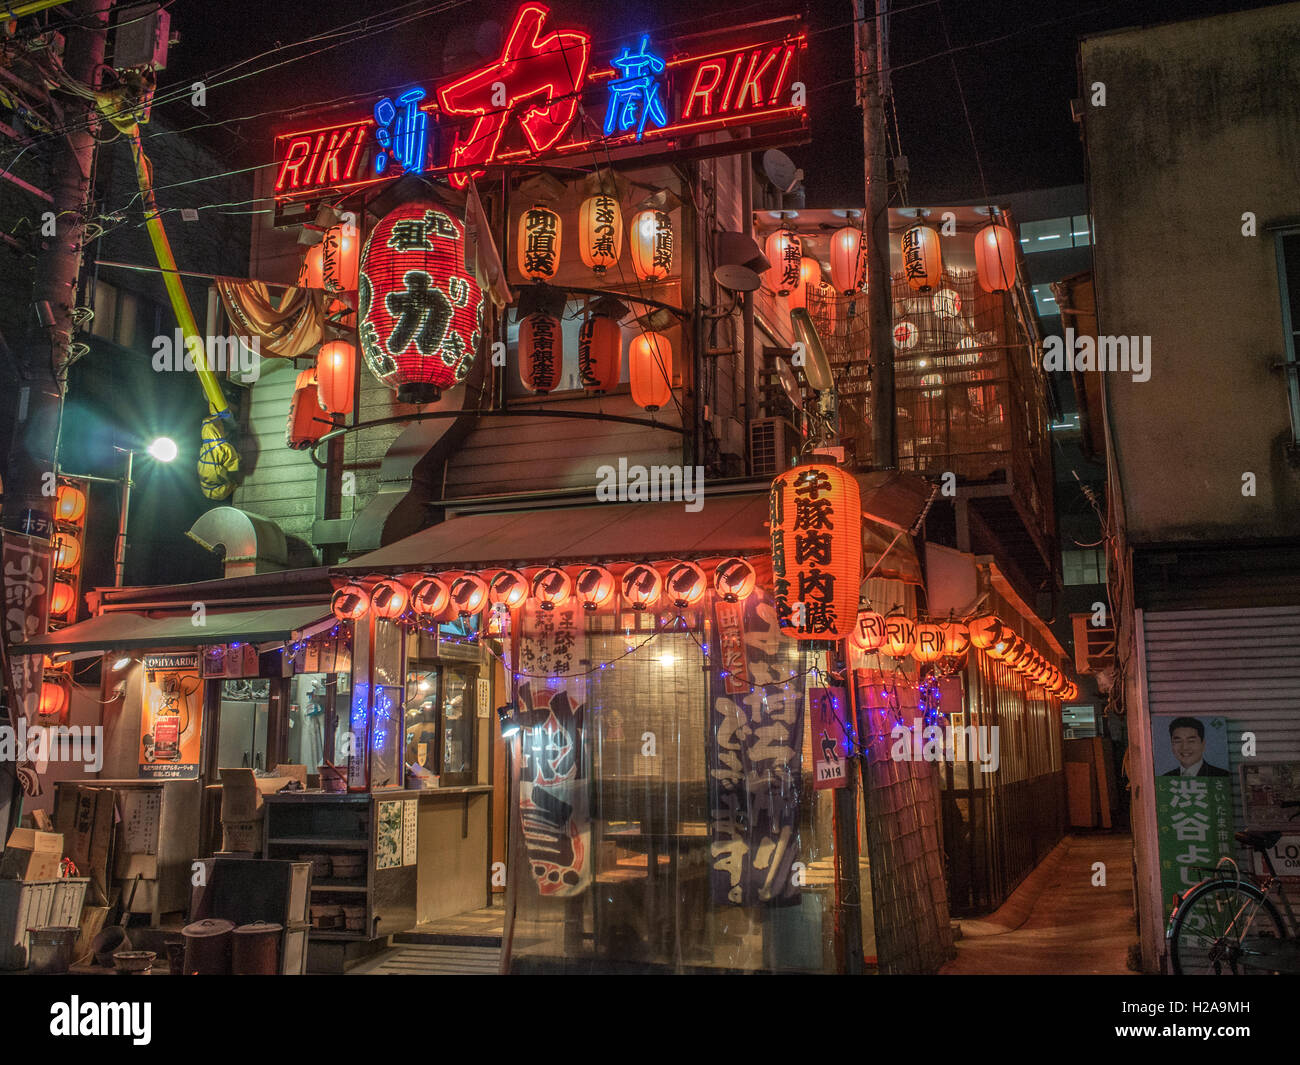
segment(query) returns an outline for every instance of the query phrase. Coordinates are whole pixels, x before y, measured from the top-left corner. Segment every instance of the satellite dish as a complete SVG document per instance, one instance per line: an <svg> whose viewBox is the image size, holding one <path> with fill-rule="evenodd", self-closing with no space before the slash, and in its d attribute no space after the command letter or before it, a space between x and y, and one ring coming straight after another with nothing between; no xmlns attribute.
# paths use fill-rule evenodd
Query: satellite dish
<svg viewBox="0 0 1300 1065"><path fill-rule="evenodd" d="M796 308L791 311L791 320L794 327L796 339L804 345L804 362L803 369L811 387L818 392L825 391L833 387L833 376L831 367L820 338L806 309Z"/></svg>
<svg viewBox="0 0 1300 1065"><path fill-rule="evenodd" d="M782 360L777 362L777 373L781 384L787 396L797 409L802 403L802 395L794 371L788 363Z"/></svg>
<svg viewBox="0 0 1300 1065"><path fill-rule="evenodd" d="M761 286L761 279L759 274L745 266L730 264L725 264L716 268L713 274L715 280L721 287L734 292L750 292L755 291Z"/></svg>
<svg viewBox="0 0 1300 1065"><path fill-rule="evenodd" d="M775 188L784 195L790 193L804 177L803 173L786 154L777 149L766 150L761 160L764 173Z"/></svg>

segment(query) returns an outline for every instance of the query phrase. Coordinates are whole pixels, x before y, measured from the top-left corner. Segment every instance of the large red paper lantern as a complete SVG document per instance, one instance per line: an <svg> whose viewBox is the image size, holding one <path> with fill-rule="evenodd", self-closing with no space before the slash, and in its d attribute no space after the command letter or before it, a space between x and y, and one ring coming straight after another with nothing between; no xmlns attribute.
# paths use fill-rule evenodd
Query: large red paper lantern
<svg viewBox="0 0 1300 1065"><path fill-rule="evenodd" d="M519 326L519 365L521 379L526 388L537 394L547 394L557 386L563 360L561 323L559 318L543 312L537 312L527 316Z"/></svg>
<svg viewBox="0 0 1300 1065"><path fill-rule="evenodd" d="M60 522L73 523L80 523L85 514L86 506L86 497L84 492L73 484L59 484L56 491L55 508L55 519Z"/></svg>
<svg viewBox="0 0 1300 1065"><path fill-rule="evenodd" d="M774 479L770 494L770 515L774 584L778 623L786 634L803 639L835 640L850 636L856 625L861 569L861 509L859 484L849 472L833 464L817 463L793 468Z"/></svg>
<svg viewBox="0 0 1300 1065"><path fill-rule="evenodd" d="M917 222L903 233L901 242L904 273L911 289L921 292L929 292L942 282L942 263L939 234L932 228Z"/></svg>
<svg viewBox="0 0 1300 1065"><path fill-rule="evenodd" d="M821 284L821 273L820 266L816 259L805 256L801 262L799 283L790 291L788 299L789 309L806 308L807 298L810 291L815 291Z"/></svg>
<svg viewBox="0 0 1300 1065"><path fill-rule="evenodd" d="M860 229L856 226L849 225L838 230L831 236L830 251L831 283L837 292L847 295L860 291L866 283L867 244Z"/></svg>
<svg viewBox="0 0 1300 1065"><path fill-rule="evenodd" d="M359 318L362 350L371 371L378 380L394 389L400 402L420 404L434 402L444 389L455 386L467 377L479 342L483 294L472 272L464 267L464 223L438 204L420 200L395 208L375 226L365 244L360 271Z"/></svg>
<svg viewBox="0 0 1300 1065"><path fill-rule="evenodd" d="M621 364L622 330L615 320L605 315L595 315L585 320L579 329L578 340L578 363L581 382L584 388L592 392L601 393L612 391L619 384Z"/></svg>
<svg viewBox="0 0 1300 1065"><path fill-rule="evenodd" d="M753 566L743 558L733 557L724 560L716 566L714 577L715 592L725 601L731 603L742 601L752 594L756 585L756 573Z"/></svg>
<svg viewBox="0 0 1300 1065"><path fill-rule="evenodd" d="M331 599L331 611L338 620L356 620L364 616L370 605L369 591L362 584L350 583L335 590Z"/></svg>
<svg viewBox="0 0 1300 1065"><path fill-rule="evenodd" d="M1016 244L1014 236L1009 228L995 223L982 228L975 236L975 256L977 277L981 288L991 293L1012 289L1016 279Z"/></svg>
<svg viewBox="0 0 1300 1065"><path fill-rule="evenodd" d="M995 614L985 614L973 618L968 624L969 636L971 644L978 649L985 650L993 646L998 640L1005 628Z"/></svg>
<svg viewBox="0 0 1300 1065"><path fill-rule="evenodd" d="M605 567L593 565L581 568L574 582L574 591L585 611L594 611L602 607L610 601L617 586L616 580L611 572Z"/></svg>
<svg viewBox="0 0 1300 1065"><path fill-rule="evenodd" d="M378 582L370 591L371 608L377 618L392 620L400 617L406 608L409 593L407 587L396 579L386 579Z"/></svg>
<svg viewBox="0 0 1300 1065"><path fill-rule="evenodd" d="M585 199L579 211L580 253L584 264L600 276L617 264L621 251L623 235L623 219L619 201L614 197L603 193Z"/></svg>
<svg viewBox="0 0 1300 1065"><path fill-rule="evenodd" d="M945 657L959 657L965 654L971 644L969 628L965 623L958 621L950 621L942 624Z"/></svg>
<svg viewBox="0 0 1300 1065"><path fill-rule="evenodd" d="M781 229L770 234L765 243L765 255L771 265L764 275L764 279L769 289L780 296L788 296L800 282L803 256L802 243L798 235L789 230Z"/></svg>
<svg viewBox="0 0 1300 1065"><path fill-rule="evenodd" d="M409 597L411 608L418 618L426 622L433 621L448 621L453 619L456 613L450 604L450 591L445 581L435 577L420 577L411 586Z"/></svg>
<svg viewBox="0 0 1300 1065"><path fill-rule="evenodd" d="M624 598L635 610L643 610L654 605L660 597L663 587L662 577L656 568L646 564L639 563L631 566L625 571L621 583L621 590Z"/></svg>
<svg viewBox="0 0 1300 1065"><path fill-rule="evenodd" d="M544 610L552 610L565 604L573 593L573 580L566 571L557 567L548 567L538 572L533 578L532 587L533 598L537 599Z"/></svg>
<svg viewBox="0 0 1300 1065"><path fill-rule="evenodd" d="M916 636L912 654L917 661L923 663L933 663L944 655L944 641L942 628L939 624L929 623L921 623L916 626Z"/></svg>
<svg viewBox="0 0 1300 1065"><path fill-rule="evenodd" d="M469 616L477 614L482 611L487 602L488 592L487 583L476 574L463 574L451 581L450 590L451 605L460 616Z"/></svg>
<svg viewBox="0 0 1300 1065"><path fill-rule="evenodd" d="M500 605L510 610L520 607L529 595L529 583L518 570L500 570L488 584L488 602L494 606Z"/></svg>
<svg viewBox="0 0 1300 1065"><path fill-rule="evenodd" d="M286 425L285 437L286 445L292 449L307 449L334 427L332 417L321 407L318 387L314 370L305 370L300 373L292 398Z"/></svg>
<svg viewBox="0 0 1300 1065"><path fill-rule="evenodd" d="M555 276L559 268L562 239L562 224L559 214L545 206L535 205L521 213L518 230L517 265L521 274L537 282L547 281Z"/></svg>
<svg viewBox="0 0 1300 1065"><path fill-rule="evenodd" d="M343 340L334 340L321 345L316 357L316 378L320 407L332 414L348 414L353 410L355 381L355 347Z"/></svg>
<svg viewBox="0 0 1300 1065"><path fill-rule="evenodd" d="M82 551L80 542L76 536L70 532L62 531L56 533L53 540L54 552L54 567L59 570L70 570L75 569L81 559Z"/></svg>
<svg viewBox="0 0 1300 1065"><path fill-rule="evenodd" d="M61 616L67 615L74 607L76 599L76 593L72 584L66 581L58 580L53 583L51 591L49 610L51 614Z"/></svg>
<svg viewBox="0 0 1300 1065"><path fill-rule="evenodd" d="M632 221L630 240L634 271L638 279L644 281L660 281L671 275L673 267L674 239L671 217L668 212L648 208L635 215Z"/></svg>
<svg viewBox="0 0 1300 1065"><path fill-rule="evenodd" d="M322 289L333 295L356 290L358 285L358 271L360 247L359 233L354 225L339 225L326 230L321 242L308 250L305 261L305 287Z"/></svg>
<svg viewBox="0 0 1300 1065"><path fill-rule="evenodd" d="M886 618L875 611L860 611L857 616L855 627L849 638L851 642L860 652L871 652L879 650L884 645Z"/></svg>
<svg viewBox="0 0 1300 1065"><path fill-rule="evenodd" d="M681 561L674 564L669 568L665 577L664 592L677 608L687 608L699 602L707 589L707 579L702 569L697 564L687 561Z"/></svg>
<svg viewBox="0 0 1300 1065"><path fill-rule="evenodd" d="M632 340L629 350L629 374L632 398L637 405L650 412L656 411L668 404L672 399L671 384L673 373L673 354L671 344L664 335L654 332L643 332Z"/></svg>
<svg viewBox="0 0 1300 1065"><path fill-rule="evenodd" d="M880 649L892 658L905 658L911 654L916 642L917 626L912 620L903 615L889 615L885 620L885 635Z"/></svg>

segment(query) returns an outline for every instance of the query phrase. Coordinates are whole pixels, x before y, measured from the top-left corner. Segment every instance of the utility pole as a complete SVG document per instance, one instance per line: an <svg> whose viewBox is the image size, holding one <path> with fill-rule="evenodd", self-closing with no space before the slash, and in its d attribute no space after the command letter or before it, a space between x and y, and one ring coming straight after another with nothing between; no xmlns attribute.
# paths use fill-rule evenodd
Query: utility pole
<svg viewBox="0 0 1300 1065"><path fill-rule="evenodd" d="M855 59L858 78L859 100L863 113L867 259L867 298L871 371L871 410L873 467L879 470L897 468L897 445L892 324L892 287L889 258L888 181L880 25L888 0L853 0L856 35Z"/></svg>
<svg viewBox="0 0 1300 1065"><path fill-rule="evenodd" d="M45 539L52 538L55 479L60 418L74 326L72 312L76 304L87 211L90 199L96 141L89 128L94 102L69 95L64 105L62 120L52 119L51 124L68 130L50 140L54 234L47 239L34 271L32 328L20 354L20 382L13 443L4 480L6 491L4 527ZM68 28L63 65L70 77L83 84L96 88L97 72L104 60L109 17L114 0L75 0L75 22Z"/></svg>

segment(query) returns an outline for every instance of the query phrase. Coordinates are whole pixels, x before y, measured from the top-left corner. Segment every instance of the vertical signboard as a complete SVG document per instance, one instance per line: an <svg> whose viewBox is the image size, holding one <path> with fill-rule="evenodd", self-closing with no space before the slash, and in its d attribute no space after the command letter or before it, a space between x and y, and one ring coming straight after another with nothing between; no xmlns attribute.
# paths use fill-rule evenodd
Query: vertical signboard
<svg viewBox="0 0 1300 1065"><path fill-rule="evenodd" d="M202 681L199 674L200 652L196 651L144 655L142 661L142 703L140 727L139 777L155 779L195 779L199 774L202 709Z"/></svg>
<svg viewBox="0 0 1300 1065"><path fill-rule="evenodd" d="M819 789L838 788L848 786L848 750L847 736L850 731L849 720L850 710L847 690L843 688L811 687L808 696L811 705L812 745L814 768L814 788Z"/></svg>
<svg viewBox="0 0 1300 1065"><path fill-rule="evenodd" d="M44 674L44 655L14 653L14 645L46 631L49 606L48 592L52 553L51 544L20 533L5 531L3 535L4 638L6 675L3 681L8 685L11 725L16 729L22 719L28 727L38 724L38 709ZM24 794L35 796L41 794L40 775L46 766L35 765L17 751L17 775Z"/></svg>

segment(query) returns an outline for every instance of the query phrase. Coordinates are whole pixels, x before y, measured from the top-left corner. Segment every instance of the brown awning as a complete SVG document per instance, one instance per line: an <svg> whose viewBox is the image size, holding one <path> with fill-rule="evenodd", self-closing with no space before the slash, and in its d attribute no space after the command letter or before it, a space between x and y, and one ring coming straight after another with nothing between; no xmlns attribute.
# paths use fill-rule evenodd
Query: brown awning
<svg viewBox="0 0 1300 1065"><path fill-rule="evenodd" d="M288 639L298 632L331 615L327 600L312 604L206 612L205 625L195 626L191 611L175 613L120 611L109 612L12 646L12 653L48 653L60 651L109 650L149 647L192 646L238 641L257 643Z"/></svg>

